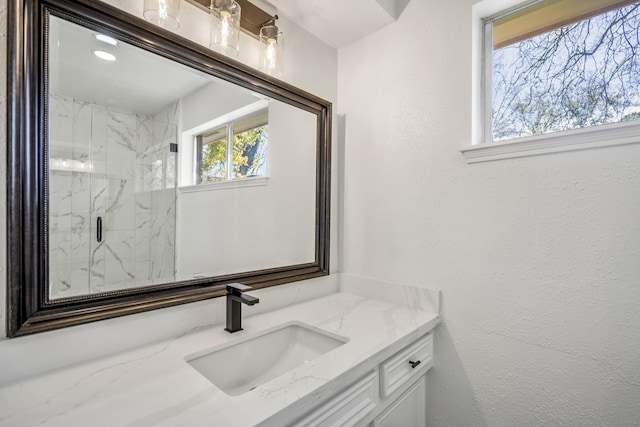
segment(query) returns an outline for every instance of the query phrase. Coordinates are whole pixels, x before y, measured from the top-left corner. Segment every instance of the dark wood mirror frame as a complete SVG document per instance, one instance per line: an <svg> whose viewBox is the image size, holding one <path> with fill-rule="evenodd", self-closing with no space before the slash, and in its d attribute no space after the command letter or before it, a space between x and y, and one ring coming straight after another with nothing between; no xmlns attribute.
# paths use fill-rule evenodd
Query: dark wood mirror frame
<svg viewBox="0 0 640 427"><path fill-rule="evenodd" d="M7 337L14 337L221 296L227 283L238 282L261 288L322 276L329 275L331 103L207 49L202 46L101 2L93 0L9 0L8 8L7 107ZM172 60L310 112L317 116L315 261L311 263L173 283L52 301L48 297L48 211L47 97L46 34L49 14L104 32L110 33L122 40Z"/></svg>

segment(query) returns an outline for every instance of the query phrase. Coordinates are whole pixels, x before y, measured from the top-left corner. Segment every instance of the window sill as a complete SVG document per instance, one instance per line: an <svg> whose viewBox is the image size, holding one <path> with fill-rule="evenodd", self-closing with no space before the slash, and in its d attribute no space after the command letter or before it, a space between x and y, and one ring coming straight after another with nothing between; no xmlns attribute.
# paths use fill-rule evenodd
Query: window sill
<svg viewBox="0 0 640 427"><path fill-rule="evenodd" d="M268 177L257 177L253 178L247 178L229 181L214 183L203 184L180 187L179 188L180 193L190 193L194 192L218 190L242 188L260 186L266 186L268 181Z"/></svg>
<svg viewBox="0 0 640 427"><path fill-rule="evenodd" d="M618 123L549 134L515 139L501 142L477 144L461 148L460 151L468 164L539 155L580 150L640 143L640 124L637 120L632 122Z"/></svg>

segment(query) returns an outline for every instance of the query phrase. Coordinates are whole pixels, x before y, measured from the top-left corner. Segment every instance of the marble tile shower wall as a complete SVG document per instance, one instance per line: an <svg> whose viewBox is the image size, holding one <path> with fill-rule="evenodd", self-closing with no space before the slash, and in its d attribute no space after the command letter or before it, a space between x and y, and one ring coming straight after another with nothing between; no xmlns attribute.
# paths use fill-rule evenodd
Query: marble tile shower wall
<svg viewBox="0 0 640 427"><path fill-rule="evenodd" d="M97 104L53 94L50 100L50 169L49 198L50 298L63 298L92 293L112 291L138 286L172 281L175 275L176 154L169 151L169 144L177 141L177 104L170 106L154 116L118 111ZM102 219L102 242L97 241L97 217Z"/></svg>

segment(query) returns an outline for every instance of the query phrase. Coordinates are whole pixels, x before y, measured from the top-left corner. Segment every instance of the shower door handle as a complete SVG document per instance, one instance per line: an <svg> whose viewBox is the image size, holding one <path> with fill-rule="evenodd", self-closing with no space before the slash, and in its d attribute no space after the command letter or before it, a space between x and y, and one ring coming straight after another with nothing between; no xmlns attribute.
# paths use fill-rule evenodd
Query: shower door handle
<svg viewBox="0 0 640 427"><path fill-rule="evenodd" d="M97 218L97 242L101 242L102 240L102 219L99 215Z"/></svg>

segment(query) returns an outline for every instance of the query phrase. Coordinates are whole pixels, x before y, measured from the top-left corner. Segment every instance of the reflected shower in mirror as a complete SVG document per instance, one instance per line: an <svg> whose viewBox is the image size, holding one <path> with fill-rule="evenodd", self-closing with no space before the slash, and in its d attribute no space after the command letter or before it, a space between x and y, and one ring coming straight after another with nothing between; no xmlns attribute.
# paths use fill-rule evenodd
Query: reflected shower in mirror
<svg viewBox="0 0 640 427"><path fill-rule="evenodd" d="M49 29L48 129L49 227L49 299L55 300L169 283L314 262L316 254L316 169L317 115L154 54L108 35L51 15Z"/></svg>

